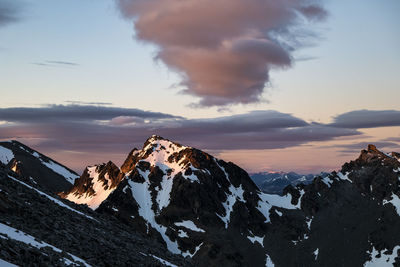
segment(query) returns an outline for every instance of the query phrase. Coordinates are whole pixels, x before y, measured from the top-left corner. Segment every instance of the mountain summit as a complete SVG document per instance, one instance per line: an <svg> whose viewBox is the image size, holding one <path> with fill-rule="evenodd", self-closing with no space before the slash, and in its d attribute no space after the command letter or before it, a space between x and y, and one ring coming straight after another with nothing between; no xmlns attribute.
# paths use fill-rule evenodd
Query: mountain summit
<svg viewBox="0 0 400 267"><path fill-rule="evenodd" d="M61 196L78 204L87 204L92 210L70 203L70 207L79 208L99 220L113 220L112 225L118 220L129 233L140 233L165 247L169 252L165 254L156 253L174 261L186 257L187 263L199 266L400 266L400 165L398 153L385 154L371 145L355 160L344 164L340 171L316 177L308 184L287 185L280 196L261 192L246 172L235 164L218 159L198 149L181 145L158 136L151 136L140 149L133 149L120 169L111 162L88 167L80 178L75 179L73 187L62 192ZM13 167L12 160L18 156L15 149L10 151L3 149L1 153L2 168L7 167L30 188L36 184ZM39 160L32 167L39 169L48 167ZM72 218L67 221L77 227L82 223ZM46 227L46 236L52 236L51 228ZM3 191L10 184L5 176ZM0 196L0 207L8 207L8 202L3 203ZM25 214L24 221L33 220ZM15 196L24 196L15 191ZM83 212L75 212L79 217ZM36 153L28 150L29 154Z"/></svg>

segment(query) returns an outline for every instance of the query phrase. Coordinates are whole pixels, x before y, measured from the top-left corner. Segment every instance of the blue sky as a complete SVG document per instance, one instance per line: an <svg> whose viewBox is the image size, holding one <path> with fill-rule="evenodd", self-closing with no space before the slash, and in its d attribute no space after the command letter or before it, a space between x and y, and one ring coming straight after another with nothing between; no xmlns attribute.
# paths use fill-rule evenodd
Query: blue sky
<svg viewBox="0 0 400 267"><path fill-rule="evenodd" d="M196 97L182 94L175 86L181 78L160 61L152 60L158 50L156 46L134 38L133 20L122 16L113 0L78 0L40 1L16 1L19 11L16 21L0 27L0 92L2 96L0 108L19 107L39 107L45 104L68 104L67 101L100 102L111 103L114 107L134 108L182 116L189 119L228 116L245 113L255 110L276 110L283 113L289 113L308 122L330 123L334 116L355 110L399 110L400 88L400 28L400 2L396 0L383 0L325 1L323 5L330 15L324 22L309 26L319 36L312 40L313 45L297 51L292 55L296 60L293 67L270 72L271 83L262 95L263 101L259 103L230 105L221 109L217 107L191 108L189 104L198 101ZM400 136L400 132L397 127L371 131L371 141ZM229 158L239 158L240 151L217 152ZM335 164L354 155L339 156L337 151ZM73 63L77 65L57 64L52 61ZM293 149L285 155L294 155ZM250 170L261 169L251 165ZM271 152L265 150L263 156Z"/></svg>

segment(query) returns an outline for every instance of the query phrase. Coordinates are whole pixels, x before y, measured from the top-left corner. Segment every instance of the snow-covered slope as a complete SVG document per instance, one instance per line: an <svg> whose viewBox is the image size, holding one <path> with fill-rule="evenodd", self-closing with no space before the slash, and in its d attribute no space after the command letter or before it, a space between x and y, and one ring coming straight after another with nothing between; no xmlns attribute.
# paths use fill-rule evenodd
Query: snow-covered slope
<svg viewBox="0 0 400 267"><path fill-rule="evenodd" d="M91 209L95 209L113 192L120 181L123 177L118 168L114 163L110 162L104 164L87 167L83 174L80 178L76 180L74 186L66 193L60 193L60 196L78 204L84 204L88 205Z"/></svg>
<svg viewBox="0 0 400 267"><path fill-rule="evenodd" d="M28 179L31 179L43 187L52 191L60 191L69 189L74 182L79 176L73 171L52 159L20 143L16 141L11 141L7 142L0 142L0 162L16 173Z"/></svg>

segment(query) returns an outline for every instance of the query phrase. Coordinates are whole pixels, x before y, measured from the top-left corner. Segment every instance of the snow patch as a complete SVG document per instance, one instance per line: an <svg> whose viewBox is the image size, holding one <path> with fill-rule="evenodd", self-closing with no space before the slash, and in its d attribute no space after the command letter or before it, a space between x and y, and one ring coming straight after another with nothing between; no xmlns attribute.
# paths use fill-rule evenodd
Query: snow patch
<svg viewBox="0 0 400 267"><path fill-rule="evenodd" d="M313 217L309 219L306 221L309 231L310 229L311 231L311 225L313 218Z"/></svg>
<svg viewBox="0 0 400 267"><path fill-rule="evenodd" d="M218 214L216 214L224 223L227 230L228 226L230 219L231 212L233 211L234 204L235 204L237 200L244 202L245 201L243 195L244 191L241 184L238 188L235 187L231 184L229 188L230 194L227 195L227 200L223 203L221 204L224 206L225 210L225 216L222 216Z"/></svg>
<svg viewBox="0 0 400 267"><path fill-rule="evenodd" d="M167 266L174 267L178 267L178 266L171 263L165 260L154 255L151 254L149 255L156 259L163 264Z"/></svg>
<svg viewBox="0 0 400 267"><path fill-rule="evenodd" d="M181 230L178 231L178 236L181 238L188 238L189 237L185 231Z"/></svg>
<svg viewBox="0 0 400 267"><path fill-rule="evenodd" d="M363 266L366 267L376 267L389 266L393 266L395 259L397 256L398 251L400 248L400 246L395 246L391 254L387 255L385 254L386 250L381 252L377 251L374 246L372 251L370 254L371 258L369 261L365 262Z"/></svg>
<svg viewBox="0 0 400 267"><path fill-rule="evenodd" d="M319 251L318 247L313 253L313 255L316 257L313 259L317 260L319 252Z"/></svg>
<svg viewBox="0 0 400 267"><path fill-rule="evenodd" d="M12 239L17 241L22 242L31 246L39 249L45 247L49 247L53 250L58 253L62 253L63 251L45 242L41 241L36 241L38 240L34 237L14 228L8 226L4 224L0 223L0 234L5 235L7 239ZM83 260L69 253L67 253L68 255L72 257L74 261L84 265L87 266L91 266L88 264ZM4 237L0 235L0 237L4 238Z"/></svg>
<svg viewBox="0 0 400 267"><path fill-rule="evenodd" d="M202 233L206 232L202 229L198 227L191 221L188 220L186 221L179 222L174 224L177 226L181 226L193 231L198 232L202 232Z"/></svg>
<svg viewBox="0 0 400 267"><path fill-rule="evenodd" d="M253 236L247 236L248 239L254 244L256 242L258 242L263 248L264 246L264 244L263 244L265 236L261 237L253 235L255 236L251 237Z"/></svg>
<svg viewBox="0 0 400 267"><path fill-rule="evenodd" d="M194 253L191 253L188 251L184 253L182 253L182 256L185 257L190 256L188 257L193 257L200 249L203 244L204 243L202 243L198 245L195 249Z"/></svg>
<svg viewBox="0 0 400 267"><path fill-rule="evenodd" d="M270 255L266 255L266 265L264 266L269 267L274 267L275 266L270 257L268 256Z"/></svg>
<svg viewBox="0 0 400 267"><path fill-rule="evenodd" d="M6 165L15 157L12 151L11 150L4 147L0 146L0 162Z"/></svg>
<svg viewBox="0 0 400 267"><path fill-rule="evenodd" d="M95 194L89 195L87 190L82 196L79 192L75 191L70 193L64 198L78 204L85 204L89 206L93 210L97 209L100 205L117 187L111 188L110 186L109 175L105 173L105 178L108 183L104 184L104 181L100 180L99 174L97 170L97 166L92 166L87 168L90 179L91 177L92 188Z"/></svg>
<svg viewBox="0 0 400 267"><path fill-rule="evenodd" d="M331 185L332 183L333 185L333 179L332 181L329 177L325 177L320 180L325 183L330 189Z"/></svg>
<svg viewBox="0 0 400 267"><path fill-rule="evenodd" d="M349 179L348 174L349 176L350 172L346 172L346 174L344 174L340 172L338 174L337 172L337 177L338 175L339 179L349 181L351 183L353 183L353 181Z"/></svg>
<svg viewBox="0 0 400 267"><path fill-rule="evenodd" d="M383 200L383 205L389 204L389 203L393 205L395 208L398 215L400 216L400 199L394 192L391 197L393 198L389 201L385 200Z"/></svg>
<svg viewBox="0 0 400 267"><path fill-rule="evenodd" d="M50 169L54 172L64 177L69 183L74 184L75 179L79 178L79 176L71 172L64 167L50 160L47 162L43 160L39 157L39 158L43 165Z"/></svg>
<svg viewBox="0 0 400 267"><path fill-rule="evenodd" d="M297 205L294 205L290 202L292 201L292 197L289 193L284 196L283 196L261 193L258 194L261 200L258 202L258 206L256 208L263 214L266 219L266 223L270 221L270 215L269 217L270 210L273 206L285 209L300 209L301 204L301 200L304 194L304 190L301 190L299 199Z"/></svg>
<svg viewBox="0 0 400 267"><path fill-rule="evenodd" d="M150 225L160 233L163 239L166 243L169 251L175 254L181 254L176 241L171 241L169 237L166 234L167 228L164 226L158 224L155 220L155 214L152 208L152 200L149 187L150 185L148 179L143 183L137 183L132 181L128 179L128 183L129 183L132 194L139 206L139 215ZM145 171L147 172L142 175L144 177L148 177L149 171ZM137 170L142 173L139 169Z"/></svg>
<svg viewBox="0 0 400 267"><path fill-rule="evenodd" d="M0 260L0 266L5 267L17 267L19 266L10 263L1 259Z"/></svg>

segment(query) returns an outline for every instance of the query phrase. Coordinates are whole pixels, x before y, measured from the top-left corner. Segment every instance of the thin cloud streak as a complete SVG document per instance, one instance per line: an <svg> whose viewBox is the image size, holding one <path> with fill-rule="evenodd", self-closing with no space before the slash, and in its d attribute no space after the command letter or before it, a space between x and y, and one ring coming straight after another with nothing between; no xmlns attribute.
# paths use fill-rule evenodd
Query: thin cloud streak
<svg viewBox="0 0 400 267"><path fill-rule="evenodd" d="M400 126L400 111L394 110L357 110L338 115L334 118L334 122L328 125L333 127L348 128L356 129L365 128L389 127L394 126Z"/></svg>

